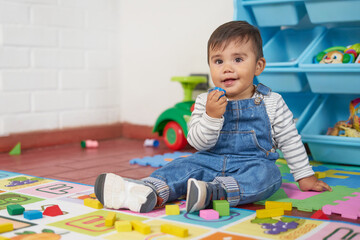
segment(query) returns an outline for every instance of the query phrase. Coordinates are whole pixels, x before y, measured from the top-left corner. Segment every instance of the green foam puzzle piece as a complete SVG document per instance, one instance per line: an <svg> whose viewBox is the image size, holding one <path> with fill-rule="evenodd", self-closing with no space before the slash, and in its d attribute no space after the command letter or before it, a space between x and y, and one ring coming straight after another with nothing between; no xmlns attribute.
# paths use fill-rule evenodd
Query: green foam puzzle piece
<svg viewBox="0 0 360 240"><path fill-rule="evenodd" d="M9 152L9 155L20 155L21 153L21 143L19 143L21 142L17 143L13 149Z"/></svg>
<svg viewBox="0 0 360 240"><path fill-rule="evenodd" d="M279 189L276 193L269 198L263 201L255 202L259 204L265 205L265 201L291 202L294 208L295 207L299 210L303 211L310 212L321 209L325 205L335 205L334 201L342 199L347 196L354 196L352 193L360 191L360 188L351 188L344 186L332 186L333 192L325 191L320 193L314 196L304 199L292 199L288 197L283 189Z"/></svg>

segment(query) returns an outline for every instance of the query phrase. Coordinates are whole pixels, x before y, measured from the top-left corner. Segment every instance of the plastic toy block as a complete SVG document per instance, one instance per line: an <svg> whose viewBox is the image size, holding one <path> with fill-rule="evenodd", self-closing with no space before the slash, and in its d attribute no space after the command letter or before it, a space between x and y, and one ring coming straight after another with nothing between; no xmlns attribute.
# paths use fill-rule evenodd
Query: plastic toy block
<svg viewBox="0 0 360 240"><path fill-rule="evenodd" d="M84 148L98 148L99 145L98 141L94 140L83 140L85 141L81 141L81 147Z"/></svg>
<svg viewBox="0 0 360 240"><path fill-rule="evenodd" d="M13 231L14 229L13 223L4 223L0 224L0 233L9 232L9 231Z"/></svg>
<svg viewBox="0 0 360 240"><path fill-rule="evenodd" d="M166 215L178 215L180 214L180 210L178 205L166 205L165 207Z"/></svg>
<svg viewBox="0 0 360 240"><path fill-rule="evenodd" d="M9 153L9 155L20 155L21 153L21 143L19 143L21 142L17 143L14 147Z"/></svg>
<svg viewBox="0 0 360 240"><path fill-rule="evenodd" d="M115 224L115 229L119 232L128 232L132 231L132 225L130 221L116 221Z"/></svg>
<svg viewBox="0 0 360 240"><path fill-rule="evenodd" d="M161 232L164 233L169 234L180 237L188 237L188 229L186 228L181 227L171 224L162 224L161 227Z"/></svg>
<svg viewBox="0 0 360 240"><path fill-rule="evenodd" d="M102 209L103 207L103 205L96 199L87 198L85 199L84 200L84 205L92 208L98 209Z"/></svg>
<svg viewBox="0 0 360 240"><path fill-rule="evenodd" d="M134 220L132 221L131 222L132 226L134 230L143 234L147 234L151 233L151 230L150 225L144 223L138 220Z"/></svg>
<svg viewBox="0 0 360 240"><path fill-rule="evenodd" d="M25 209L24 207L18 204L11 204L13 205L9 205L7 206L7 210L9 214L10 215L20 215L24 213Z"/></svg>
<svg viewBox="0 0 360 240"><path fill-rule="evenodd" d="M282 208L286 211L291 211L292 209L292 203L290 202L282 202L270 201L266 201L265 204L265 209L269 209Z"/></svg>
<svg viewBox="0 0 360 240"><path fill-rule="evenodd" d="M43 218L43 215L41 211L37 210L28 210L30 211L25 211L24 214L24 218L29 219L27 220L31 220Z"/></svg>
<svg viewBox="0 0 360 240"><path fill-rule="evenodd" d="M0 240L10 240L12 239L8 238L0 236Z"/></svg>
<svg viewBox="0 0 360 240"><path fill-rule="evenodd" d="M324 213L322 210L319 210L315 212L310 218L316 219L320 219L329 220L329 219Z"/></svg>
<svg viewBox="0 0 360 240"><path fill-rule="evenodd" d="M219 216L229 216L230 214L230 209L229 202L225 200L213 200L213 209L219 213Z"/></svg>
<svg viewBox="0 0 360 240"><path fill-rule="evenodd" d="M275 209L264 209L256 210L256 217L259 218L266 218L280 216L284 215L284 209L282 208L279 208Z"/></svg>
<svg viewBox="0 0 360 240"><path fill-rule="evenodd" d="M316 178L321 179L322 178L326 178L326 172L315 172L315 174Z"/></svg>
<svg viewBox="0 0 360 240"><path fill-rule="evenodd" d="M204 219L207 220L212 220L219 219L219 212L216 211L212 209L202 209L204 210L200 210L199 216Z"/></svg>
<svg viewBox="0 0 360 240"><path fill-rule="evenodd" d="M44 210L43 215L54 217L54 216L63 215L63 213L59 206L57 205L53 205L48 207Z"/></svg>
<svg viewBox="0 0 360 240"><path fill-rule="evenodd" d="M109 227L113 226L116 220L116 216L115 212L109 212L105 219L105 226L109 226Z"/></svg>

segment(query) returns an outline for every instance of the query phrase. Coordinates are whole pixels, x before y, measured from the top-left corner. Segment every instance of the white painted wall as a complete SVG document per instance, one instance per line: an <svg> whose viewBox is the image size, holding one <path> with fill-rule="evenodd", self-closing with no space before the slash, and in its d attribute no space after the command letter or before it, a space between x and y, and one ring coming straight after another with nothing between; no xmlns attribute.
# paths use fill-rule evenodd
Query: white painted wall
<svg viewBox="0 0 360 240"><path fill-rule="evenodd" d="M188 75L192 73L209 73L206 58L206 45L208 37L217 26L232 19L233 13L232 0L181 0L176 1L160 0L13 0L0 0L0 135L38 130L59 129L69 127L127 122L146 125L153 125L158 115L165 109L182 100L183 94L179 83L170 82L171 77L177 75Z"/></svg>
<svg viewBox="0 0 360 240"><path fill-rule="evenodd" d="M183 90L179 83L170 81L171 76L186 76L192 73L209 73L206 57L208 39L215 28L233 18L233 0L180 0L176 1L162 0L139 0L135 1L123 0L120 6L120 52L119 59L121 86L120 93L121 101L121 121L150 126L154 124L157 117L165 110L183 99Z"/></svg>

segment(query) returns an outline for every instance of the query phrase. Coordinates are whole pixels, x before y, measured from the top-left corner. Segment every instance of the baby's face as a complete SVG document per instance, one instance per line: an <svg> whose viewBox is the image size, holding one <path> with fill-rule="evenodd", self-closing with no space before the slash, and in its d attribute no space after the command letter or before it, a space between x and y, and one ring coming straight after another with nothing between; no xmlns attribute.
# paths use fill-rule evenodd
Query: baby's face
<svg viewBox="0 0 360 240"><path fill-rule="evenodd" d="M242 41L242 42L233 41L229 43L229 45L224 48L222 46L215 50L209 49L209 63L212 80L215 86L226 90L226 95L229 100L235 100L249 98L253 95L254 90L253 83L253 78L261 73L265 66L265 59L263 58L257 60L252 41L250 40L246 42Z"/></svg>

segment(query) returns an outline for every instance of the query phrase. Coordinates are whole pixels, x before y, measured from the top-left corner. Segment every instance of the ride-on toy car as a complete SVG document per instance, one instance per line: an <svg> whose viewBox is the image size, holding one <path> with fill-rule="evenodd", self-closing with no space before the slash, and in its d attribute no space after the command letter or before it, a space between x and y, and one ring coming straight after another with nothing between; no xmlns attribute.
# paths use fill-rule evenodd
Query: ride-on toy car
<svg viewBox="0 0 360 240"><path fill-rule="evenodd" d="M192 95L193 91L197 84L202 83L206 83L207 81L206 77L198 76L187 76L185 77L172 77L170 81L175 81L180 82L184 90L184 97L183 101L178 103L174 106L164 111L158 118L153 129L153 132L158 132L158 136L163 136L165 144L172 150L181 150L188 144L186 139L188 131L188 127L187 124L190 118L194 103L196 103L192 99Z"/></svg>

